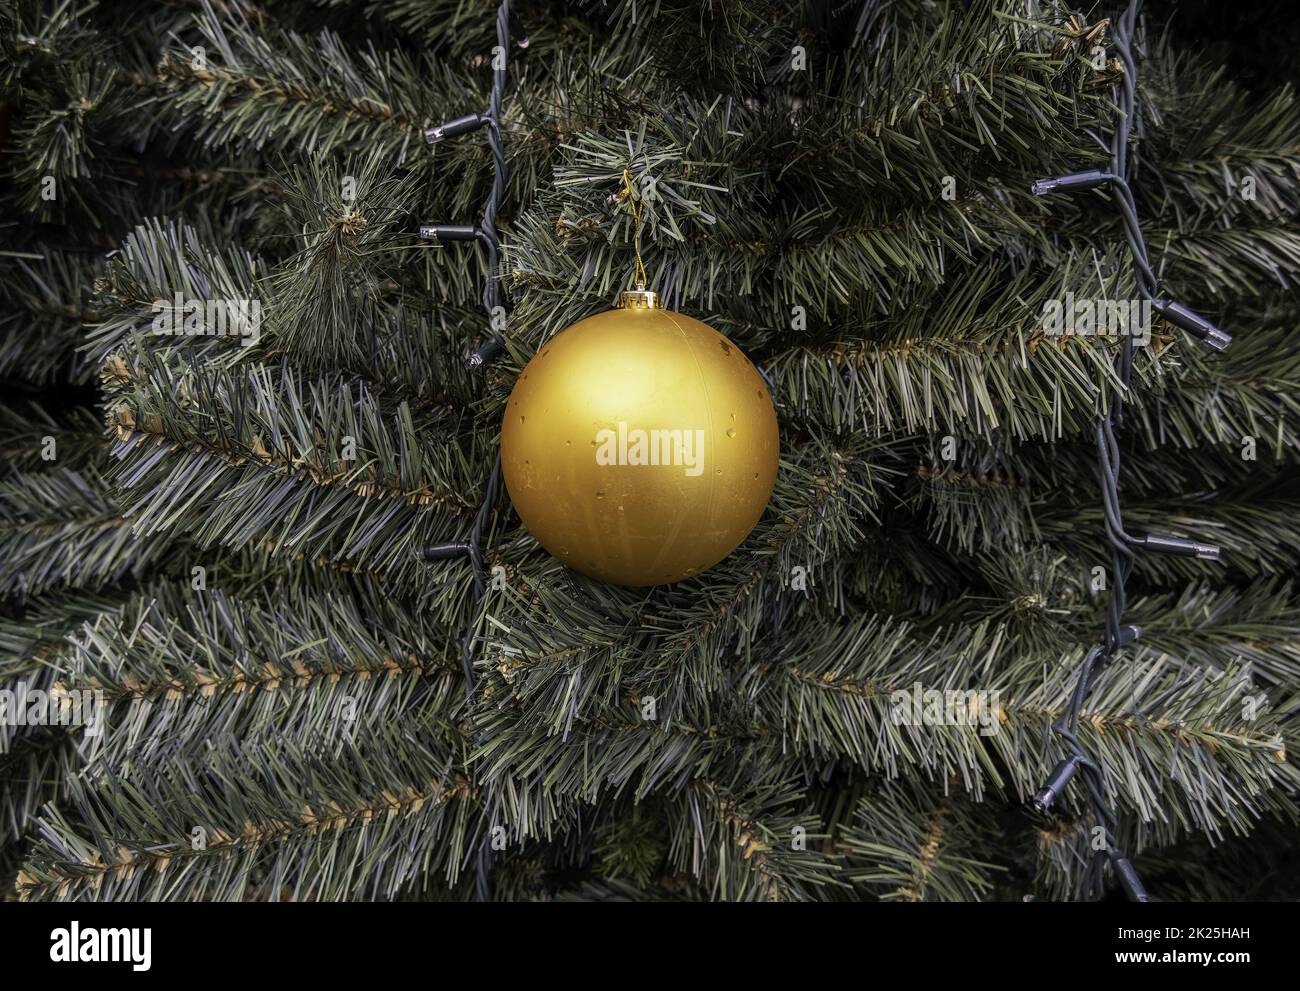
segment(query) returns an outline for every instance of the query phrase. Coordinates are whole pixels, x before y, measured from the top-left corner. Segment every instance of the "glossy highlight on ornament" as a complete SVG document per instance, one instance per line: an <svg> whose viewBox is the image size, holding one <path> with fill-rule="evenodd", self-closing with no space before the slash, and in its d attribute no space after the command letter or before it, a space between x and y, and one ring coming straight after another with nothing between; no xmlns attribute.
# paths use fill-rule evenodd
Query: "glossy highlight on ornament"
<svg viewBox="0 0 1300 991"><path fill-rule="evenodd" d="M544 548L571 567L594 578L619 585L646 586L669 583L700 574L730 554L757 523L770 498L777 471L779 440L775 411L763 378L733 342L698 320L661 308L653 291L623 292L619 307L578 322L552 339L521 373L508 402L502 428L502 465L505 484L522 522Z"/></svg>

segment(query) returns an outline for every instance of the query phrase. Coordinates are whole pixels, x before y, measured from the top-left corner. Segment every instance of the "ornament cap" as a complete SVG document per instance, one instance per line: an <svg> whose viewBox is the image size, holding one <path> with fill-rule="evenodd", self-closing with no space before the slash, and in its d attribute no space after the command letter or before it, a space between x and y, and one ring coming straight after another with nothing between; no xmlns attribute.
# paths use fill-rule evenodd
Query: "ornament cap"
<svg viewBox="0 0 1300 991"><path fill-rule="evenodd" d="M620 293L617 304L618 308L635 309L655 309L659 308L658 294L653 291L645 289L643 285L634 290L625 290Z"/></svg>

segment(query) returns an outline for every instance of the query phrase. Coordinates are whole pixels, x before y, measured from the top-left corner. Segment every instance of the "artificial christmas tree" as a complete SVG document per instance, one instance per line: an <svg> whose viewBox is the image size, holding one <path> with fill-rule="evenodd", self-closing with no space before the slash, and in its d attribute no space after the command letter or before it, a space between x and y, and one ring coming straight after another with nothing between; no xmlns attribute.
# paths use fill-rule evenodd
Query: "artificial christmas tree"
<svg viewBox="0 0 1300 991"><path fill-rule="evenodd" d="M491 2L83 4L20 0L3 8L4 222L0 435L0 688L85 704L74 721L0 714L0 870L8 897L23 899L630 899L950 900L1093 897L1127 883L1115 849L1156 899L1294 898L1294 719L1300 682L1298 351L1300 124L1291 61L1254 58L1257 43L1290 51L1297 32L1280 3L1245 13L1235 33L1213 27L1213 4L1148 4L1143 18L1030 0L780 3ZM549 556L514 513L498 467L502 418L523 367L566 327L605 308L634 282L638 254L665 306L715 327L758 367L777 409L781 459L769 505L745 543L705 573L649 589L605 584ZM1219 560L1134 552L1123 613L1111 621L1115 493L1125 532L1219 548ZM1110 411L1120 472L1097 479L1098 420ZM1035 196L1035 181L1095 172L1070 194ZM1093 769L1059 772L1064 750L1064 725ZM1073 334L1044 321L1069 298ZM1210 323L1233 335L1231 348L1205 348ZM1108 663L1088 658L1104 629Z"/></svg>

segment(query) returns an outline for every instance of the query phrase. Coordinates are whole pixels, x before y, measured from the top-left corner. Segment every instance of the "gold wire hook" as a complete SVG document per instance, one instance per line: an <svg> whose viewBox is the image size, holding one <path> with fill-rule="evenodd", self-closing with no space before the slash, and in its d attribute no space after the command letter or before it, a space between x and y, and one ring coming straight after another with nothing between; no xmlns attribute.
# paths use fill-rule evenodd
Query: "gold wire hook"
<svg viewBox="0 0 1300 991"><path fill-rule="evenodd" d="M624 169L623 173L624 189L624 195L630 207L633 220L633 237L636 266L636 280L637 288L643 290L646 286L648 279L640 248L641 208L634 191L632 177L628 169Z"/></svg>

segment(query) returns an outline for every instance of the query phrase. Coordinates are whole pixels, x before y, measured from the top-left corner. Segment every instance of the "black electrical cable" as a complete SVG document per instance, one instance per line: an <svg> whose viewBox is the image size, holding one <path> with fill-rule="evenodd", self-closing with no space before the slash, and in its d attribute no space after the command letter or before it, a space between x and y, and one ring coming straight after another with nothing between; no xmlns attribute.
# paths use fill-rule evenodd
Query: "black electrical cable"
<svg viewBox="0 0 1300 991"><path fill-rule="evenodd" d="M496 228L497 217L507 190L507 170L500 121L509 45L509 0L501 0L496 15L497 47L492 56L493 79L487 112L469 114L426 130L426 138L431 144L484 127L493 160L493 181L479 225L426 224L420 227L420 237L440 242L475 241L484 244L488 257L487 275L481 297L488 321L488 337L467 355L466 366L476 370L502 350L503 344L497 327L503 310L500 277L500 246ZM424 547L423 559L433 561L464 555L470 559L474 589L473 620L467 625L461 644L461 657L467 704L471 704L476 686L474 663L479 641L475 634L475 622L481 613L487 590L481 546L503 480L499 454L484 489L483 499L467 541ZM480 841L475 860L477 901L491 900L492 837L490 830ZM485 808L485 822L494 819L494 806Z"/></svg>
<svg viewBox="0 0 1300 991"><path fill-rule="evenodd" d="M1046 812L1077 771L1081 773L1094 819L1104 831L1104 847L1089 861L1084 889L1090 900L1102 897L1107 860L1131 901L1149 901L1149 896L1133 866L1114 842L1119 819L1107 800L1104 769L1090 758L1077 736L1078 721L1096 675L1126 645L1140 637L1140 628L1123 625L1128 583L1138 549L1217 559L1217 547L1179 538L1151 535L1138 539L1124 528L1119 486L1121 470L1120 449L1115 431L1122 424L1124 399L1131 391L1135 344L1132 332L1124 334L1113 368L1120 387L1110 394L1103 388L1096 434L1106 540L1111 548L1111 578L1102 641L1084 654L1066 712L1051 726L1070 754L1055 767L1044 787L1033 798L1034 807ZM1107 186L1113 190L1112 200L1121 214L1139 295L1167 320L1193 334L1218 351L1226 347L1231 338L1208 321L1176 302L1159 299L1159 284L1145 244L1130 180L1132 170L1129 142L1134 127L1141 128L1137 95L1137 64L1133 50L1142 0L1131 0L1114 25L1113 45L1123 69L1115 92L1119 115L1109 142L1110 171L1094 170L1036 182L1032 189L1037 195Z"/></svg>
<svg viewBox="0 0 1300 991"><path fill-rule="evenodd" d="M1126 603L1126 584L1134 558L1122 521L1119 487L1120 461L1113 426L1123 414L1117 411L1123 395L1100 399L1104 410L1097 427L1098 453L1107 539L1112 547L1112 574L1103 644L1089 650L1080 666L1066 713L1052 725L1055 733L1066 743L1071 765L1082 773L1094 817L1104 831L1104 852L1113 855L1117 818L1106 799L1103 769L1089 757L1076 734L1079 717L1098 669L1105 666L1121 647L1123 633L1120 626ZM1121 111L1111 141L1110 182L1123 181L1128 169L1128 144L1135 106L1135 65L1127 46L1132 32L1125 18L1134 17L1141 0L1133 0L1115 31L1114 43L1124 69L1118 102ZM1139 291L1149 298L1154 284L1131 195L1118 197L1125 222L1125 228L1138 277ZM1133 336L1125 333L1114 369L1125 393L1129 388L1132 374ZM1089 863L1085 888L1088 898L1100 897L1104 872L1101 850ZM1148 900L1144 890L1129 894L1137 900Z"/></svg>

